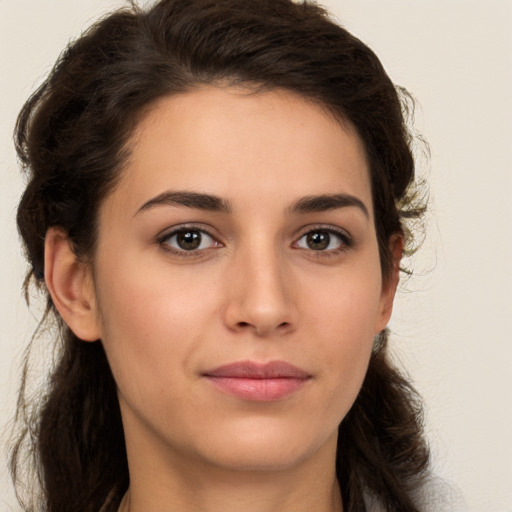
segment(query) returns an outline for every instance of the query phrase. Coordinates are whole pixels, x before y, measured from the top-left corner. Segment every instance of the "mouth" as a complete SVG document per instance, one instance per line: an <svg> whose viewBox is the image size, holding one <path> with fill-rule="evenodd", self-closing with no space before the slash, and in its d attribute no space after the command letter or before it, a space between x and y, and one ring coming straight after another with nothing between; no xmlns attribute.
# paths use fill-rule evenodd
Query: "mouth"
<svg viewBox="0 0 512 512"><path fill-rule="evenodd" d="M310 374L291 364L281 361L273 361L265 364L261 364L249 361L241 361L221 366L203 373L204 377L216 388L222 392L245 400L262 402L280 400L298 391L312 378Z"/></svg>

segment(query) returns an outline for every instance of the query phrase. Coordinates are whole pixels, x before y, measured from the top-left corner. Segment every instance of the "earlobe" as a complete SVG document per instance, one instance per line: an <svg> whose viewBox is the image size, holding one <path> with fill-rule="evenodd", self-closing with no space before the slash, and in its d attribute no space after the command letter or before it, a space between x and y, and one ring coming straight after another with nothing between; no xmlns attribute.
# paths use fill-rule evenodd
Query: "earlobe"
<svg viewBox="0 0 512 512"><path fill-rule="evenodd" d="M400 264L402 258L404 247L404 236L400 233L396 233L389 238L389 248L392 259L392 268L387 280L383 285L380 304L380 312L375 331L375 335L383 330L387 325L391 317L395 295L399 280Z"/></svg>
<svg viewBox="0 0 512 512"><path fill-rule="evenodd" d="M64 322L68 325L78 338L85 341L97 341L100 336L92 276L88 265L78 259L74 252L67 233L61 228L51 227L46 234L45 243L45 281L53 302Z"/></svg>

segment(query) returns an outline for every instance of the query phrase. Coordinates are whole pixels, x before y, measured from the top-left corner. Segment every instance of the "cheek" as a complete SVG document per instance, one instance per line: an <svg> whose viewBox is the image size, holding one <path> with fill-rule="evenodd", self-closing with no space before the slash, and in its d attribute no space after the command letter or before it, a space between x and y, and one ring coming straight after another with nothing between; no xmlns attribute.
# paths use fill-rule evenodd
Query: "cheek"
<svg viewBox="0 0 512 512"><path fill-rule="evenodd" d="M96 276L98 305L101 313L101 330L103 343L115 378L120 390L141 401L147 400L151 396L158 396L165 388L178 384L176 375L190 370L190 361L211 318L215 305L211 296L190 279L182 279L168 271L163 273L157 266L130 265L127 261L117 261L115 269L103 264L101 274Z"/></svg>
<svg viewBox="0 0 512 512"><path fill-rule="evenodd" d="M374 279L370 279L367 270L359 275L355 272L326 281L321 291L310 291L311 302L308 308L311 314L307 317L309 336L316 341L314 353L318 361L318 367L323 368L326 386L325 394L326 400L325 404L327 409L336 411L335 415L340 419L347 413L358 393L365 376L372 349L376 323L380 312L380 268L377 264L372 271Z"/></svg>
<svg viewBox="0 0 512 512"><path fill-rule="evenodd" d="M304 279L300 285L304 292L302 296L306 302L303 307L304 311L308 316L308 320L319 333L324 332L327 339L336 340L342 345L351 346L359 346L362 340L372 339L375 332L375 326L380 316L381 290L381 277L378 259L373 264L354 266L323 276L320 283L312 280Z"/></svg>

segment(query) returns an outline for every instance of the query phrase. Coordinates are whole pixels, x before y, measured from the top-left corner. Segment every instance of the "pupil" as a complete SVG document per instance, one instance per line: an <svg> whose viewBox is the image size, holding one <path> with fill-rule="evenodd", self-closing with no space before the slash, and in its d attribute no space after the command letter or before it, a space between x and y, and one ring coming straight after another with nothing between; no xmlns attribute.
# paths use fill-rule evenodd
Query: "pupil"
<svg viewBox="0 0 512 512"><path fill-rule="evenodd" d="M197 231L182 231L177 234L177 242L180 248L184 250L192 250L196 249L200 246L201 242L201 234Z"/></svg>
<svg viewBox="0 0 512 512"><path fill-rule="evenodd" d="M307 234L307 241L308 247L314 250L323 250L327 248L330 242L330 235L326 232L318 231L320 232L315 232Z"/></svg>

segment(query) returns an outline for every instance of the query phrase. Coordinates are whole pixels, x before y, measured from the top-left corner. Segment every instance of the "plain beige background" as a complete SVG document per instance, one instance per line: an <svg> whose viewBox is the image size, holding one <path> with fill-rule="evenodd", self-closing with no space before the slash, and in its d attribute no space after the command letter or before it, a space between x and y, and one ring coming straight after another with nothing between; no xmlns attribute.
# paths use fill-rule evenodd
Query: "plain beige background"
<svg viewBox="0 0 512 512"><path fill-rule="evenodd" d="M421 105L417 113L417 126L433 147L429 175L432 199L429 237L413 264L419 274L402 287L392 321L395 355L411 374L426 403L428 433L434 453L434 466L437 474L457 485L464 495L468 512L512 512L512 337L509 324L512 317L512 63L512 0L323 0L341 22L377 52L394 81L412 91ZM0 0L0 285L0 313L2 332L0 339L0 426L4 426L13 413L21 355L35 325L36 309L30 314L23 303L20 290L25 268L14 224L15 208L22 186L14 155L11 135L17 113L27 96L43 78L68 40L101 14L124 3L119 0ZM0 510L17 510L4 462L0 459Z"/></svg>

